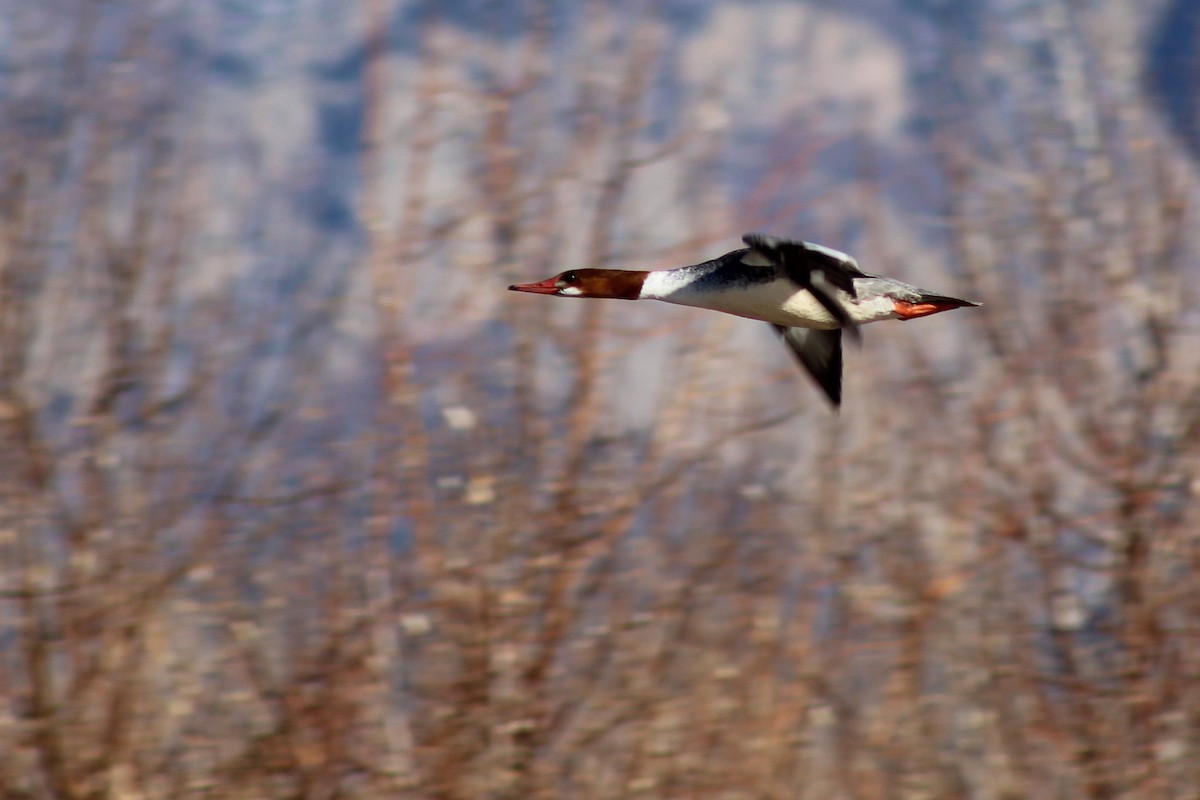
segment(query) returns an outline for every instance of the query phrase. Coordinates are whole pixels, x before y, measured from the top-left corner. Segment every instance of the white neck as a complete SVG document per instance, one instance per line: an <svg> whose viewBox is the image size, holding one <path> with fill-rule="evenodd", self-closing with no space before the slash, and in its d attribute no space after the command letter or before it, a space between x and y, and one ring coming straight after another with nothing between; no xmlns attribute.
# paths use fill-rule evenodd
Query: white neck
<svg viewBox="0 0 1200 800"><path fill-rule="evenodd" d="M669 302L678 302L671 296L676 294L695 281L698 276L686 270L674 270L652 271L647 274L643 283L638 299L652 299L665 300Z"/></svg>

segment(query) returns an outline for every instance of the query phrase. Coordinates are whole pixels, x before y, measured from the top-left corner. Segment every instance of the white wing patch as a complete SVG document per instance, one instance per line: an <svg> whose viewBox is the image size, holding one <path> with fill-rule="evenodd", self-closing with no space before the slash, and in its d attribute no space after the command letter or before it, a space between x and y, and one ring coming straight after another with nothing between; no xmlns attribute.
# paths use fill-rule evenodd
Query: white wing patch
<svg viewBox="0 0 1200 800"><path fill-rule="evenodd" d="M825 246L809 242L804 242L804 246L810 250L821 253L827 256L847 264L855 269L859 269L857 261L852 257L845 253Z"/></svg>
<svg viewBox="0 0 1200 800"><path fill-rule="evenodd" d="M775 262L757 250L752 249L741 257L741 262L747 266L762 267L773 266Z"/></svg>

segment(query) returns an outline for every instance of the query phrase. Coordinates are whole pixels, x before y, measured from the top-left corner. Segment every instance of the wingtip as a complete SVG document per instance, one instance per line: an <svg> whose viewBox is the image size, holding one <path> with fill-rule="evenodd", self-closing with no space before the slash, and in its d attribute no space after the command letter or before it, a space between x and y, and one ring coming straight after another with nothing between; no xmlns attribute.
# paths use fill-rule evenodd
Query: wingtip
<svg viewBox="0 0 1200 800"><path fill-rule="evenodd" d="M842 329L820 330L771 325L816 385L835 412L840 408L842 397L842 354L841 349Z"/></svg>

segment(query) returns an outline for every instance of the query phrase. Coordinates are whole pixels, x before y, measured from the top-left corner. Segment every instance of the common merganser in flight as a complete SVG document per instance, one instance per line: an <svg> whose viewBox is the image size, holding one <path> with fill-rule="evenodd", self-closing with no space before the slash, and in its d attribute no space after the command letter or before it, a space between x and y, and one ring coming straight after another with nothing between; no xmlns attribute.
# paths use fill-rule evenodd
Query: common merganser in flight
<svg viewBox="0 0 1200 800"><path fill-rule="evenodd" d="M898 281L862 273L853 257L821 245L749 233L742 238L747 247L698 264L662 271L636 271L594 268L570 270L540 282L510 286L509 290L567 297L613 298L630 300L649 299L705 308L770 323L836 408L840 406L842 377L842 330L858 342L860 325L887 319L908 320L979 303L933 293Z"/></svg>

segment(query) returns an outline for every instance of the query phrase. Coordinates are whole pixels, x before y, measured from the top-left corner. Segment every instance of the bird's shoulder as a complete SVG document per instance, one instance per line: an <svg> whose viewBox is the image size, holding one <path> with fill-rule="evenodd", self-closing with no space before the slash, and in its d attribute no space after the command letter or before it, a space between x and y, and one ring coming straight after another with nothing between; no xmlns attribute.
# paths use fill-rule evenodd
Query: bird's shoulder
<svg viewBox="0 0 1200 800"><path fill-rule="evenodd" d="M796 259L810 267L815 267L832 272L840 272L851 277L867 277L853 257L839 250L808 241L788 239L759 233L748 233L742 237L750 252L782 266L789 257Z"/></svg>

